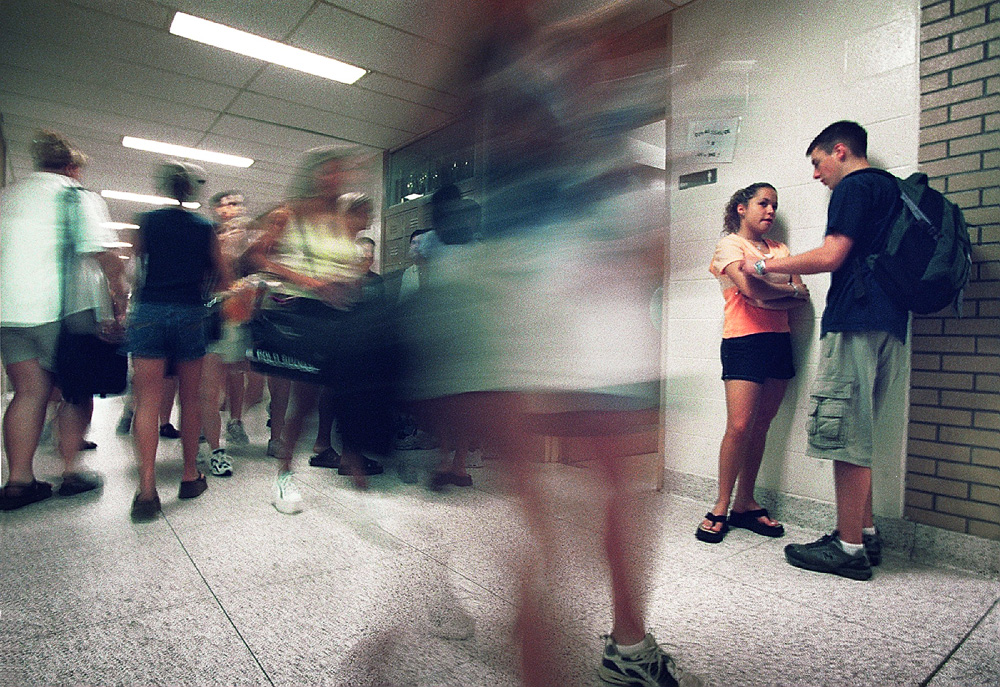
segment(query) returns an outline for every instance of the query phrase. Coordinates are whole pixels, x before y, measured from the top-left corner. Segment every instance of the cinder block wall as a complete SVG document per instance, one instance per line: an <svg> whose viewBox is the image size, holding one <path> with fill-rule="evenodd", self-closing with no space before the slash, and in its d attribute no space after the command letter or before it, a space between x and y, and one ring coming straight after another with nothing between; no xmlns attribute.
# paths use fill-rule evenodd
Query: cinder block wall
<svg viewBox="0 0 1000 687"><path fill-rule="evenodd" d="M1000 541L1000 2L993 0L922 0L920 73L921 77L920 170L928 174L933 185L964 209L973 245L973 272L961 320L948 311L936 316L916 316L913 323L912 364L905 514L912 521Z"/></svg>

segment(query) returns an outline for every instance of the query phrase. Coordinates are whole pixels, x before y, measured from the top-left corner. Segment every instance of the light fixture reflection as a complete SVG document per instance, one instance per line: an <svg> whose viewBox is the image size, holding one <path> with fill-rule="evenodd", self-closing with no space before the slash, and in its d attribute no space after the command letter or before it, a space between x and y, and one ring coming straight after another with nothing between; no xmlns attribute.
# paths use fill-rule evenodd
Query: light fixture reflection
<svg viewBox="0 0 1000 687"><path fill-rule="evenodd" d="M179 157L204 161L244 168L248 167L255 163L253 159L240 156L204 150L128 136L124 136L121 144L125 147Z"/></svg>
<svg viewBox="0 0 1000 687"><path fill-rule="evenodd" d="M353 84L365 74L366 70L337 60L310 52L181 12L176 12L170 26L170 33L226 50L347 84Z"/></svg>
<svg viewBox="0 0 1000 687"><path fill-rule="evenodd" d="M133 193L109 190L102 190L100 193L102 197L119 200L156 205L181 205L186 208L191 209L197 209L201 207L201 204L196 202L189 202L179 203L176 199L158 196Z"/></svg>

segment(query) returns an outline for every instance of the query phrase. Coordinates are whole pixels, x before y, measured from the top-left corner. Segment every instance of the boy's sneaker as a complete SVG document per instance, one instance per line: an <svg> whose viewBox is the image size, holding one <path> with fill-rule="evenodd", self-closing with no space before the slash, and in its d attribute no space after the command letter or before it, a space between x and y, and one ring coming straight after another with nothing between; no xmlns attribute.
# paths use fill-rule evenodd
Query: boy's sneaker
<svg viewBox="0 0 1000 687"><path fill-rule="evenodd" d="M864 550L854 555L845 552L840 545L838 536L831 534L822 537L816 541L808 544L789 544L784 549L786 559L791 565L813 571L834 574L856 580L869 580L872 576L872 566Z"/></svg>
<svg viewBox="0 0 1000 687"><path fill-rule="evenodd" d="M872 567L880 565L882 557L883 540L880 533L877 529L874 535L862 532L862 542L870 563ZM832 534L839 538L839 530L834 530Z"/></svg>
<svg viewBox="0 0 1000 687"><path fill-rule="evenodd" d="M119 435L130 435L133 418L133 412L126 409L123 412L116 427L116 433Z"/></svg>
<svg viewBox="0 0 1000 687"><path fill-rule="evenodd" d="M286 471L280 473L275 481L272 493L274 497L272 501L274 506L279 512L287 514L294 514L302 511L302 497L293 480L293 473Z"/></svg>
<svg viewBox="0 0 1000 687"><path fill-rule="evenodd" d="M219 477L228 477L233 475L232 467L224 448L220 448L213 451L210 458L210 470L212 475Z"/></svg>
<svg viewBox="0 0 1000 687"><path fill-rule="evenodd" d="M618 646L610 635L604 635L605 647L601 665L598 670L600 678L609 684L639 687L697 687L703 683L696 677L685 673L677 667L673 659L659 647L652 635L647 633L643 640L645 646L633 655L622 655Z"/></svg>
<svg viewBox="0 0 1000 687"><path fill-rule="evenodd" d="M236 446L246 446L250 442L241 421L236 419L231 419L227 422L226 431L227 443Z"/></svg>

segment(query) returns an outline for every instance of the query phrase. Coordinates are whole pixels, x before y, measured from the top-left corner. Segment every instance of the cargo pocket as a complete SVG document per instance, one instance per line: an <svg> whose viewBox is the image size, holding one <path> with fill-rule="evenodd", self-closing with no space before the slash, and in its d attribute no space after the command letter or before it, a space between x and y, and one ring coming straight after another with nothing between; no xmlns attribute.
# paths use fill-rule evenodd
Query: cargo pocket
<svg viewBox="0 0 1000 687"><path fill-rule="evenodd" d="M807 432L810 446L820 449L834 449L846 447L848 441L850 425L848 414L853 388L852 380L832 379L818 379L811 394Z"/></svg>

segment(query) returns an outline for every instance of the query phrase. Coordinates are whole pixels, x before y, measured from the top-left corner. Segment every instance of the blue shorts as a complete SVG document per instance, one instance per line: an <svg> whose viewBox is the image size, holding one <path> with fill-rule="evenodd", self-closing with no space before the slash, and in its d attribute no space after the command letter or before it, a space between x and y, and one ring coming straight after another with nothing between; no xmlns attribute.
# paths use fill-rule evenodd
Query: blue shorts
<svg viewBox="0 0 1000 687"><path fill-rule="evenodd" d="M138 358L165 358L180 362L195 360L204 356L206 352L206 340L205 327L206 311L205 306L139 302L130 313L124 347L127 352Z"/></svg>
<svg viewBox="0 0 1000 687"><path fill-rule="evenodd" d="M738 337L723 339L721 344L722 380L744 380L763 384L768 378L777 379L792 379L795 374L790 333L761 333Z"/></svg>

